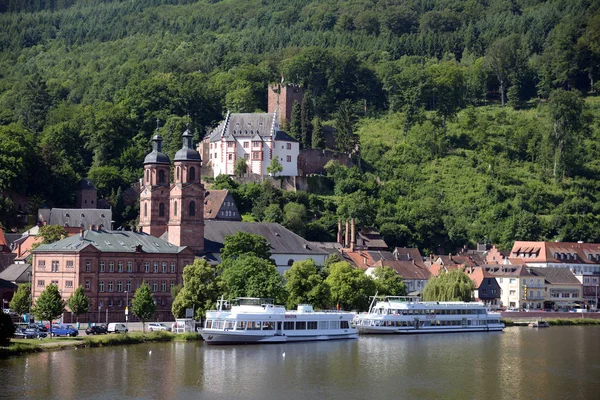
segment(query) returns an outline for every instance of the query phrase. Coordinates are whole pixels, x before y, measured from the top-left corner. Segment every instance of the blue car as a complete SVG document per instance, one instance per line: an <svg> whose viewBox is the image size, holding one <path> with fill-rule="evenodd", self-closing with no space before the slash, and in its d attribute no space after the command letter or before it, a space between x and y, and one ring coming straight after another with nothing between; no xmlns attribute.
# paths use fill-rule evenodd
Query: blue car
<svg viewBox="0 0 600 400"><path fill-rule="evenodd" d="M78 330L71 325L62 325L54 324L56 325L52 325L52 336L69 336L73 337L78 336Z"/></svg>

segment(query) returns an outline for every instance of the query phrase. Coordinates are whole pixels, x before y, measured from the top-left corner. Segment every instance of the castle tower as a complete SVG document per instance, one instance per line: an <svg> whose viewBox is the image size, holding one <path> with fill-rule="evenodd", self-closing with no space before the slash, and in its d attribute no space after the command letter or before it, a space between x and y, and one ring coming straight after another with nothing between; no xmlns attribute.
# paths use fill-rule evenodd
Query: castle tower
<svg viewBox="0 0 600 400"><path fill-rule="evenodd" d="M302 103L304 91L299 85L285 84L275 84L269 86L268 95L268 113L273 113L277 111L279 118L280 127L290 123L292 115L292 109L294 102Z"/></svg>
<svg viewBox="0 0 600 400"><path fill-rule="evenodd" d="M81 179L77 184L77 188L75 194L75 208L82 209L97 209L97 190L93 183L90 179Z"/></svg>
<svg viewBox="0 0 600 400"><path fill-rule="evenodd" d="M204 247L204 188L201 182L200 172L202 161L199 153L193 147L193 136L188 127L183 134L183 146L176 154L174 160L174 181L170 189L170 210L168 226L168 242L180 246L187 246L196 251L202 251Z"/></svg>
<svg viewBox="0 0 600 400"><path fill-rule="evenodd" d="M144 175L141 181L140 208L140 218L139 225L142 231L158 238L166 232L169 215L169 189L170 167L170 160L162 151L162 139L160 135L156 134L153 138L153 151L147 155L144 161Z"/></svg>

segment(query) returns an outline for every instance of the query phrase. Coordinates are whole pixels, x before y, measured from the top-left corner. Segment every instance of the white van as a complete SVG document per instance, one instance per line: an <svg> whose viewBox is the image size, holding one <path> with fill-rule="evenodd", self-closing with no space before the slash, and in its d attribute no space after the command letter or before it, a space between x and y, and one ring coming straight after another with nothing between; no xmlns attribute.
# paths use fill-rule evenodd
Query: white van
<svg viewBox="0 0 600 400"><path fill-rule="evenodd" d="M127 333L128 331L127 327L122 323L109 323L107 328L107 332L110 333Z"/></svg>

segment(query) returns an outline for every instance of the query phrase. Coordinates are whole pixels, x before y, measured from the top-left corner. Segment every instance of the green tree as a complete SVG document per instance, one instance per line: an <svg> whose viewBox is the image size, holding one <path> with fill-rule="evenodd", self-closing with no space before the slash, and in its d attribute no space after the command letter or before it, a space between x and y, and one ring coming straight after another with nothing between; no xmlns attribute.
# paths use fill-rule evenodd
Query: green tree
<svg viewBox="0 0 600 400"><path fill-rule="evenodd" d="M37 320L50 321L50 336L52 336L52 321L65 312L65 302L62 298L61 294L58 289L57 285L50 284L45 289L35 303L32 310Z"/></svg>
<svg viewBox="0 0 600 400"><path fill-rule="evenodd" d="M276 156L272 158L272 159L269 166L267 168L267 172L270 176L276 177L283 171L283 167L277 156Z"/></svg>
<svg viewBox="0 0 600 400"><path fill-rule="evenodd" d="M8 314L4 313L4 311L0 311L0 346L7 347L10 343L10 341L14 334L15 328L11 318Z"/></svg>
<svg viewBox="0 0 600 400"><path fill-rule="evenodd" d="M551 117L553 121L553 134L552 141L554 149L554 160L553 175L555 179L559 179L569 172L569 167L575 163L578 155L574 152L574 148L578 141L578 134L583 125L582 111L584 107L584 103L579 94L575 92L560 89L551 93L548 105Z"/></svg>
<svg viewBox="0 0 600 400"><path fill-rule="evenodd" d="M253 254L245 254L225 264L221 277L227 290L225 294L228 298L245 297L255 297L272 298L279 302L285 301L285 292L282 279L273 262L257 256Z"/></svg>
<svg viewBox="0 0 600 400"><path fill-rule="evenodd" d="M330 269L328 268L332 265L343 261L341 257L338 253L332 253L326 258L325 263L325 268Z"/></svg>
<svg viewBox="0 0 600 400"><path fill-rule="evenodd" d="M338 151L348 153L354 151L359 142L359 139L355 132L355 128L357 121L357 117L353 109L352 103L348 101L344 101L339 107L335 115L335 130L336 128L335 136L336 146Z"/></svg>
<svg viewBox="0 0 600 400"><path fill-rule="evenodd" d="M306 227L307 212L306 207L302 204L291 202L286 204L283 209L283 224L286 228L303 237Z"/></svg>
<svg viewBox="0 0 600 400"><path fill-rule="evenodd" d="M463 301L467 302L471 301L475 287L473 282L465 272L461 270L456 270L448 272L443 272L437 277L430 278L423 291L423 301Z"/></svg>
<svg viewBox="0 0 600 400"><path fill-rule="evenodd" d="M343 261L328 266L329 274L324 282L328 285L329 289L331 302L336 305L339 309L349 310L353 309L361 311L367 309L369 302L369 296L374 295L376 290L374 281L364 273L364 271L353 268L349 263Z"/></svg>
<svg viewBox="0 0 600 400"><path fill-rule="evenodd" d="M312 122L312 142L311 147L314 149L321 149L325 148L325 142L323 128L320 118L315 117Z"/></svg>
<svg viewBox="0 0 600 400"><path fill-rule="evenodd" d="M461 68L454 62L447 62L439 64L435 64L429 67L426 72L427 72L429 88L428 92L434 109L443 122L444 136L447 131L447 120L451 120L465 104L464 94L466 90L464 82L464 77Z"/></svg>
<svg viewBox="0 0 600 400"><path fill-rule="evenodd" d="M265 238L260 235L239 231L235 234L226 236L224 242L224 246L221 255L222 259L224 262L236 259L244 255L252 255L265 260L269 260L271 256L271 247Z"/></svg>
<svg viewBox="0 0 600 400"><path fill-rule="evenodd" d="M9 304L9 308L16 313L20 315L26 314L30 311L31 303L31 287L30 283L26 283L18 286L17 292L14 295L10 303Z"/></svg>
<svg viewBox="0 0 600 400"><path fill-rule="evenodd" d="M59 225L44 225L39 228L38 234L35 236L42 239L41 244L50 244L65 238L68 237L68 233L64 227Z"/></svg>
<svg viewBox="0 0 600 400"><path fill-rule="evenodd" d="M299 304L310 304L317 309L327 307L329 297L328 286L324 284L324 279L322 274L320 274L313 260L308 260L298 261L294 262L291 268L284 272L285 288L288 295L286 305L288 309L293 309Z"/></svg>
<svg viewBox="0 0 600 400"><path fill-rule="evenodd" d="M235 163L234 172L236 176L241 177L245 174L246 174L248 167L247 160L244 158L238 158Z"/></svg>
<svg viewBox="0 0 600 400"><path fill-rule="evenodd" d="M292 113L291 120L289 123L289 128L290 132L289 132L292 137L296 139L300 142L302 142L302 109L301 104L296 101L292 107Z"/></svg>
<svg viewBox="0 0 600 400"><path fill-rule="evenodd" d="M313 129L312 121L314 112L313 111L312 97L309 91L304 96L302 100L301 107L301 143L303 148L310 148L312 143L312 139Z"/></svg>
<svg viewBox="0 0 600 400"><path fill-rule="evenodd" d="M141 285L135 292L132 302L131 308L134 315L138 317L142 322L143 330L145 333L145 322L151 319L156 310L156 305L154 297L152 293L148 284L144 281Z"/></svg>
<svg viewBox="0 0 600 400"><path fill-rule="evenodd" d="M69 308L77 317L77 323L79 315L87 313L89 310L89 298L85 294L83 286L79 286L68 300L67 304Z"/></svg>
<svg viewBox="0 0 600 400"><path fill-rule="evenodd" d="M373 275L377 292L382 295L398 296L402 296L406 295L406 288L402 278L396 271L389 267L388 266L374 268Z"/></svg>
<svg viewBox="0 0 600 400"><path fill-rule="evenodd" d="M486 64L498 80L502 106L504 106L506 101L506 94L507 88L510 84L510 79L511 74L517 74L526 64L526 55L521 43L521 36L518 34L513 34L507 37L500 38L493 42L486 50Z"/></svg>
<svg viewBox="0 0 600 400"><path fill-rule="evenodd" d="M281 223L283 219L283 213L280 206L277 204L271 204L265 208L263 217L262 221L265 222Z"/></svg>
<svg viewBox="0 0 600 400"><path fill-rule="evenodd" d="M183 273L183 287L179 292L172 305L172 312L175 318L181 318L185 316L185 310L191 308L195 310L195 319L201 321L207 310L214 308L216 301L222 290L220 281L220 277L216 272L215 268L209 265L207 261L203 259L195 259L192 265L185 266Z"/></svg>

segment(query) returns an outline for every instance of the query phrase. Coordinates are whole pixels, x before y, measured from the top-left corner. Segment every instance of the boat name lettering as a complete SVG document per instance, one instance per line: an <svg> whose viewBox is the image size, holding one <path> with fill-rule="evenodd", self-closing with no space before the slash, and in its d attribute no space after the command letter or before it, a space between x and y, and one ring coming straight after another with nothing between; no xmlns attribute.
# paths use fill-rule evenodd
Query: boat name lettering
<svg viewBox="0 0 600 400"><path fill-rule="evenodd" d="M288 318L295 318L298 316L294 315L285 315L286 320Z"/></svg>
<svg viewBox="0 0 600 400"><path fill-rule="evenodd" d="M426 319L435 319L435 315L426 315Z"/></svg>

